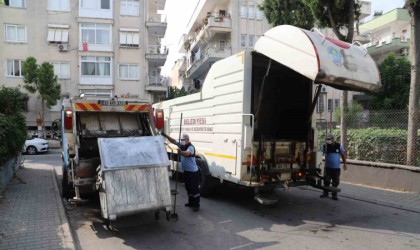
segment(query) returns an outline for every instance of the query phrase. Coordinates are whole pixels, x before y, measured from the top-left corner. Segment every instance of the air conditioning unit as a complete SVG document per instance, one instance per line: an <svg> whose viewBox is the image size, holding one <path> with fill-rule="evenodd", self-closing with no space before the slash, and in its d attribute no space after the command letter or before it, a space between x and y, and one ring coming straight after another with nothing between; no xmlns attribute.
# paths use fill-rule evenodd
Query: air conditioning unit
<svg viewBox="0 0 420 250"><path fill-rule="evenodd" d="M58 50L61 52L64 52L69 50L69 44L59 44L58 46Z"/></svg>
<svg viewBox="0 0 420 250"><path fill-rule="evenodd" d="M401 48L399 52L401 53L398 53L402 56L408 56L409 52L409 49L407 48L403 48L402 50Z"/></svg>

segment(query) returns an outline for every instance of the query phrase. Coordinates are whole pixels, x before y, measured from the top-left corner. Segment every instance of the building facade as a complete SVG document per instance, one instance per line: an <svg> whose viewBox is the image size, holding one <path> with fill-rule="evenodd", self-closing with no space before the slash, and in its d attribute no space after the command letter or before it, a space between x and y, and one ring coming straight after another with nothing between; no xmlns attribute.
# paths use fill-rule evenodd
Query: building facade
<svg viewBox="0 0 420 250"><path fill-rule="evenodd" d="M177 61L172 69L172 85L190 92L199 90L212 64L217 61L237 53L247 48L252 48L258 38L264 34L264 32L271 28L264 16L262 11L258 9L258 4L262 4L262 0L222 0L218 1L200 0L194 12L191 17L186 30L179 43L179 52L185 55Z"/></svg>
<svg viewBox="0 0 420 250"><path fill-rule="evenodd" d="M62 98L83 95L107 98L134 98L154 102L165 96L167 88L167 80L160 75L160 69L166 59L167 51L161 42L167 27L166 18L162 13L166 0L123 0L119 1L105 0L81 0L77 1L63 0L40 0L36 1L22 0L3 0L0 9L0 31L2 35L0 39L0 61L4 62L0 70L0 84L10 87L15 87L23 85L22 64L27 57L32 56L36 58L38 63L49 62L53 64L55 73L61 86ZM38 126L36 120L40 118L41 104L37 94L32 94L29 99L27 114L27 126L31 128ZM46 112L44 124L49 127L54 120L60 118L61 103L60 99L56 105Z"/></svg>

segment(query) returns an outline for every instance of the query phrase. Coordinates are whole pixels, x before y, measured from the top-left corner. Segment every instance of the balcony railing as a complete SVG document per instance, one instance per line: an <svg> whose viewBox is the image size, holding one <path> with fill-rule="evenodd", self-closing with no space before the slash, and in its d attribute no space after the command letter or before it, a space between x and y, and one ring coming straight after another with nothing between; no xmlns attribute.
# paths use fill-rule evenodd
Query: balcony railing
<svg viewBox="0 0 420 250"><path fill-rule="evenodd" d="M154 23L166 23L167 21L167 16L164 14L149 14L147 17L147 22Z"/></svg>
<svg viewBox="0 0 420 250"><path fill-rule="evenodd" d="M192 73L210 58L212 62L225 58L231 55L231 48L229 43L210 43L206 47L202 49L202 51L195 53L190 53L187 64L187 76L190 77ZM197 53L199 53L198 57Z"/></svg>
<svg viewBox="0 0 420 250"><path fill-rule="evenodd" d="M382 40L376 43L369 43L370 46L367 46L368 52L369 54L374 55L385 52L394 51L405 48L409 48L409 39L402 39L399 37L389 40Z"/></svg>
<svg viewBox="0 0 420 250"><path fill-rule="evenodd" d="M148 45L147 48L147 54L163 55L167 55L168 53L168 48L167 50L166 46L158 45Z"/></svg>
<svg viewBox="0 0 420 250"><path fill-rule="evenodd" d="M153 75L148 75L148 86L165 87L165 88L169 86L170 82L170 78L168 77L164 77L160 75L152 76Z"/></svg>

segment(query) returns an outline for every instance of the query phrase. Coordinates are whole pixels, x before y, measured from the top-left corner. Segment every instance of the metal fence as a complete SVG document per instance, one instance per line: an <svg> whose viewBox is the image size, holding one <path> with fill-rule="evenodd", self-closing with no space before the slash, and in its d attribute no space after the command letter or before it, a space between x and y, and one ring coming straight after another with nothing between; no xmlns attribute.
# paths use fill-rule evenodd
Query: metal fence
<svg viewBox="0 0 420 250"><path fill-rule="evenodd" d="M408 110L394 110L392 111L368 111L356 112L345 114L345 119L347 127L347 137L348 145L346 150L349 159L377 162L406 165L407 159L407 144L408 122ZM326 133L330 133L334 134L336 141L340 142L340 119L339 115L332 115L330 120L318 120L317 125L319 141L319 149L325 141L325 137ZM416 166L420 166L420 137L418 132L416 147Z"/></svg>

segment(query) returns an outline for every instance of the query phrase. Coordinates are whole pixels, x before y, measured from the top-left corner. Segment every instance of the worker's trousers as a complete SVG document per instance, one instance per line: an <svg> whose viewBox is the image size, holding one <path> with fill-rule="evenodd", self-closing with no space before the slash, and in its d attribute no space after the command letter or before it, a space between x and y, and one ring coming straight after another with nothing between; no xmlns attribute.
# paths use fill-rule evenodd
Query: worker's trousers
<svg viewBox="0 0 420 250"><path fill-rule="evenodd" d="M200 204L200 193L199 184L200 180L199 171L194 172L184 171L185 183L185 187L187 191L188 195L188 204L192 206L193 207L198 207Z"/></svg>
<svg viewBox="0 0 420 250"><path fill-rule="evenodd" d="M332 186L334 187L338 187L340 181L340 177L341 171L339 168L327 168L326 166L325 171L324 187L329 187L332 181ZM337 192L332 192L332 196L337 196ZM323 191L326 193L328 193L329 192Z"/></svg>

